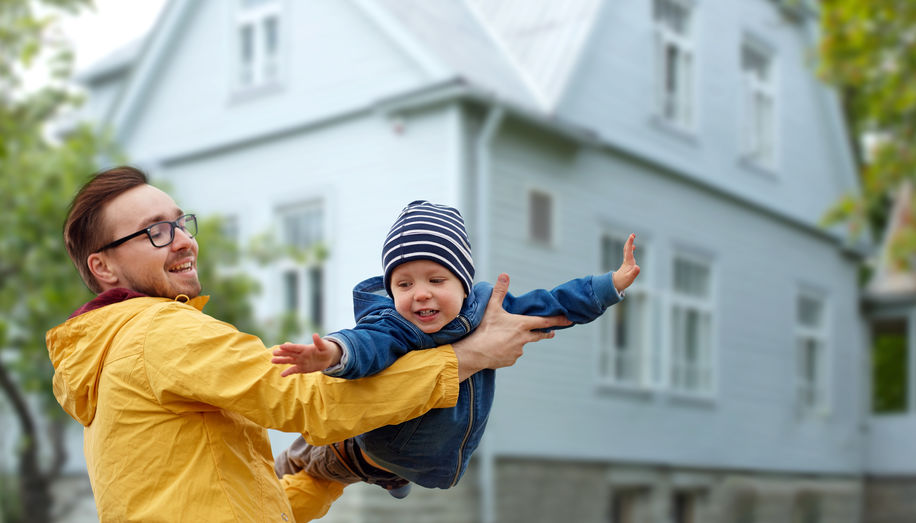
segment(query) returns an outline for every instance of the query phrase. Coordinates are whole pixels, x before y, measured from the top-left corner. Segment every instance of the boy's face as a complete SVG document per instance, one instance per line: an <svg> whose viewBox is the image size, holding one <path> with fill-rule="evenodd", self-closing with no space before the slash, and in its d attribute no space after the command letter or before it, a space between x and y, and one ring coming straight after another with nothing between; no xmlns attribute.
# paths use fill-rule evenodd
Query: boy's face
<svg viewBox="0 0 916 523"><path fill-rule="evenodd" d="M434 333L458 316L466 296L461 282L450 270L435 262L427 260L416 260L404 263L395 268L391 275L391 290L397 312L426 333Z"/></svg>

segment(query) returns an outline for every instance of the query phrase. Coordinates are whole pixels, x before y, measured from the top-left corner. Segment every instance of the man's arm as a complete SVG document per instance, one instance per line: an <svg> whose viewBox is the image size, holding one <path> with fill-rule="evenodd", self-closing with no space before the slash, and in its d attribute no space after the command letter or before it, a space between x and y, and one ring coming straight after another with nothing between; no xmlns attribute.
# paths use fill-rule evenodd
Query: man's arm
<svg viewBox="0 0 916 523"><path fill-rule="evenodd" d="M239 332L230 326L176 303L161 306L148 337L151 346L146 348L144 358L151 388L161 403L176 412L197 412L201 409L224 409L235 412L264 427L303 434L310 443L323 444L342 440L384 425L401 423L425 413L430 409L454 406L458 395L458 382L485 368L498 368L513 364L521 354L524 343L553 337L548 333L529 331L565 324L562 319L525 317L506 313L500 305L508 286L508 276L501 276L494 290L481 326L456 346L410 352L378 375L358 380L342 380L314 373L283 379L280 368L270 362L271 355L258 338Z"/></svg>

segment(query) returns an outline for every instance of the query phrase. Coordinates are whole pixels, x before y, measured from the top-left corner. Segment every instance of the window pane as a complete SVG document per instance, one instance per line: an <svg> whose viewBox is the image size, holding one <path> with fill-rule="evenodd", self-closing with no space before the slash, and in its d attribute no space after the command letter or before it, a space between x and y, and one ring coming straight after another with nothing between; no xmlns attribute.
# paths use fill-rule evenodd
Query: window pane
<svg viewBox="0 0 916 523"><path fill-rule="evenodd" d="M821 301L809 295L801 295L798 299L798 322L802 325L807 327L816 328L821 327L822 321L823 305Z"/></svg>
<svg viewBox="0 0 916 523"><path fill-rule="evenodd" d="M641 523L647 521L648 489L642 488L625 488L621 489L615 489L611 498L611 523Z"/></svg>
<svg viewBox="0 0 916 523"><path fill-rule="evenodd" d="M770 58L752 46L748 45L744 45L742 49L742 70L747 73L750 74L762 83L767 83L770 75Z"/></svg>
<svg viewBox="0 0 916 523"><path fill-rule="evenodd" d="M656 0L654 6L654 17L657 23L677 34L682 35L686 35L689 30L689 12L685 5L675 0Z"/></svg>
<svg viewBox="0 0 916 523"><path fill-rule="evenodd" d="M323 294L324 272L322 266L316 265L309 268L308 274L309 278L309 288L310 310L311 320L316 330L320 330L323 324L324 314L324 301Z"/></svg>
<svg viewBox="0 0 916 523"><path fill-rule="evenodd" d="M607 272L616 270L622 262L623 252L625 241L617 237L605 236L602 239L602 271ZM640 266L642 266L642 261L640 258Z"/></svg>
<svg viewBox="0 0 916 523"><path fill-rule="evenodd" d="M278 18L274 16L263 19L264 58L263 65L263 75L265 80L272 80L277 78L278 74L278 50L279 46L278 41Z"/></svg>
<svg viewBox="0 0 916 523"><path fill-rule="evenodd" d="M549 195L535 191L529 192L529 235L531 239L539 242L548 244L552 242L552 222L553 218L552 199Z"/></svg>
<svg viewBox="0 0 916 523"><path fill-rule="evenodd" d="M323 240L323 210L319 203L318 204L288 212L283 219L283 228L284 240L287 245L304 249L311 247Z"/></svg>
<svg viewBox="0 0 916 523"><path fill-rule="evenodd" d="M904 412L908 410L908 387L907 370L909 366L907 346L907 322L903 319L876 321L872 327L872 410L876 413L891 413Z"/></svg>
<svg viewBox="0 0 916 523"><path fill-rule="evenodd" d="M675 259L674 276L674 287L677 292L687 295L699 298L705 298L709 296L709 274L710 270L707 266L688 260L681 258Z"/></svg>
<svg viewBox="0 0 916 523"><path fill-rule="evenodd" d="M821 523L820 496L814 493L807 492L801 494L797 497L794 512L793 523Z"/></svg>
<svg viewBox="0 0 916 523"><path fill-rule="evenodd" d="M254 81L253 74L254 52L254 47L253 26L249 24L239 27L239 81L241 85L251 85Z"/></svg>
<svg viewBox="0 0 916 523"><path fill-rule="evenodd" d="M297 312L299 308L299 282L298 271L294 270L288 270L283 275L284 309L287 312Z"/></svg>

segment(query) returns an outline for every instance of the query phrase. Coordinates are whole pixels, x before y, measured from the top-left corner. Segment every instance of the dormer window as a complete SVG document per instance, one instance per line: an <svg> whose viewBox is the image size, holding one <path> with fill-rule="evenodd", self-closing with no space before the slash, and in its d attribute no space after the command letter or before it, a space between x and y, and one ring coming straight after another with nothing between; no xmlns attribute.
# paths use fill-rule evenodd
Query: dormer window
<svg viewBox="0 0 916 523"><path fill-rule="evenodd" d="M742 46L741 59L741 66L743 77L743 90L744 104L742 117L743 127L742 131L743 151L745 158L762 167L772 168L775 164L776 156L775 140L776 134L775 115L776 95L772 57L762 46L747 42Z"/></svg>
<svg viewBox="0 0 916 523"><path fill-rule="evenodd" d="M239 6L236 18L237 62L236 74L236 84L239 89L249 89L277 83L280 77L281 23L282 0L239 0Z"/></svg>
<svg viewBox="0 0 916 523"><path fill-rule="evenodd" d="M684 130L692 130L694 123L694 54L692 36L692 10L689 0L655 0L653 12L656 36L656 84L657 110L659 115L664 121Z"/></svg>

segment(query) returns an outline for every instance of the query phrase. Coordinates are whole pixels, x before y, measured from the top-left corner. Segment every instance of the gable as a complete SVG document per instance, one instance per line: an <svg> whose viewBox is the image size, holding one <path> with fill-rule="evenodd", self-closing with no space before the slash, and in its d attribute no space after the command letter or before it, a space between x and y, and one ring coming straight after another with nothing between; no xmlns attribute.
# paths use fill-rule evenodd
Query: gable
<svg viewBox="0 0 916 523"><path fill-rule="evenodd" d="M238 4L234 2L172 2L152 33L115 110L112 121L127 150L137 158L162 160L164 154L177 155L253 140L261 136L367 108L370 102L418 88L435 79L437 71L406 51L354 3L349 2L276 0L268 3L279 8L277 75L271 81L243 88L238 85L241 38Z"/></svg>

